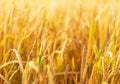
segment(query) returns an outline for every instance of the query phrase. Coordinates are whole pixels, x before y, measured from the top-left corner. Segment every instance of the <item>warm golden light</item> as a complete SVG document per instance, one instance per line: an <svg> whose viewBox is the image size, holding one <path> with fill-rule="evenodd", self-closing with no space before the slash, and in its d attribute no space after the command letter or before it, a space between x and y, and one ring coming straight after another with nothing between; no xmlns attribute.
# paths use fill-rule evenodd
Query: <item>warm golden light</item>
<svg viewBox="0 0 120 84"><path fill-rule="evenodd" d="M0 0L0 84L119 84L120 82L120 0Z"/></svg>

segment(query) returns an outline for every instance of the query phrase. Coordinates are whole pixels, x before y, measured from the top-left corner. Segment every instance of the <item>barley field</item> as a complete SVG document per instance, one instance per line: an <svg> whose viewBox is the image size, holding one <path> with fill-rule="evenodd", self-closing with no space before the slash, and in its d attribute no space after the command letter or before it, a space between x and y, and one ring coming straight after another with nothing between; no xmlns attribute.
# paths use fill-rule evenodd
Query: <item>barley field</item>
<svg viewBox="0 0 120 84"><path fill-rule="evenodd" d="M120 0L0 0L0 84L120 84Z"/></svg>

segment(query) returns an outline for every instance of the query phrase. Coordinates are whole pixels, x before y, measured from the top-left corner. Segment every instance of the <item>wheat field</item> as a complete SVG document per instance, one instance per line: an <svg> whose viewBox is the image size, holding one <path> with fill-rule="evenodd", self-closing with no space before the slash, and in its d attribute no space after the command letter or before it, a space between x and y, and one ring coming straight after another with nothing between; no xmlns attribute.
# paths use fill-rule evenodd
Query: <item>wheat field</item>
<svg viewBox="0 0 120 84"><path fill-rule="evenodd" d="M120 0L0 0L0 84L120 84Z"/></svg>

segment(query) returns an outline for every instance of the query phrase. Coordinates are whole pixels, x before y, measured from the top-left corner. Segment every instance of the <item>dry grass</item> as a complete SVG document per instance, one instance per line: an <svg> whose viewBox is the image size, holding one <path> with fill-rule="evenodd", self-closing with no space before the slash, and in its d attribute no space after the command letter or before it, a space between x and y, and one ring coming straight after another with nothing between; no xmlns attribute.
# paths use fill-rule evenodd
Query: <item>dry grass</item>
<svg viewBox="0 0 120 84"><path fill-rule="evenodd" d="M0 0L0 84L119 84L120 82L120 8L119 3L120 5L120 0Z"/></svg>

